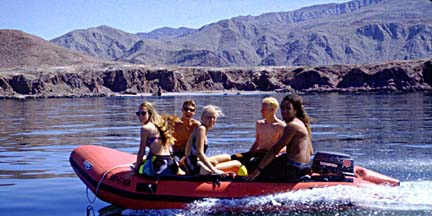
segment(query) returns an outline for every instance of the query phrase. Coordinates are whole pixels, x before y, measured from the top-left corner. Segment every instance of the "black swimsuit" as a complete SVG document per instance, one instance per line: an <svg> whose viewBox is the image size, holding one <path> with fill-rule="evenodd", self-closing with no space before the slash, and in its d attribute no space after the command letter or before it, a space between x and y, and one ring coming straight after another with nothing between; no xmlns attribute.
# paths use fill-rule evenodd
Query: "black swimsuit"
<svg viewBox="0 0 432 216"><path fill-rule="evenodd" d="M190 175L194 175L199 174L200 170L200 166L198 164L198 153L195 146L196 142L196 138L194 133L193 135L192 140L192 148L190 154L185 157L185 162L182 168L185 170L186 174ZM204 145L204 153L207 151L208 145L206 142Z"/></svg>
<svg viewBox="0 0 432 216"><path fill-rule="evenodd" d="M143 165L140 166L139 173L142 174L155 177L164 176L176 175L178 170L178 168L177 164L172 157L173 156L167 155L152 155L151 151L150 151ZM161 139L158 137L150 137L152 138L148 138L147 145L150 147L151 144L158 139Z"/></svg>
<svg viewBox="0 0 432 216"><path fill-rule="evenodd" d="M254 152L249 152L239 153L232 155L231 156L231 160L237 160L241 162L247 169L248 171L252 171L255 170L258 165L261 161L264 156L265 156L266 152L264 151L258 151Z"/></svg>

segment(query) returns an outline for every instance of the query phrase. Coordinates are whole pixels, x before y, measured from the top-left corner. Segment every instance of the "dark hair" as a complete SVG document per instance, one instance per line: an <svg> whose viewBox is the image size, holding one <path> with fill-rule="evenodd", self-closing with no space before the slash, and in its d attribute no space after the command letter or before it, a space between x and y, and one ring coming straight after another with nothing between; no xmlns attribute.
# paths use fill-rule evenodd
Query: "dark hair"
<svg viewBox="0 0 432 216"><path fill-rule="evenodd" d="M188 100L185 100L183 104L183 108L188 105L193 105L191 106L196 107L196 105L195 101L191 99L186 99Z"/></svg>
<svg viewBox="0 0 432 216"><path fill-rule="evenodd" d="M311 120L304 109L303 102L303 100L301 96L293 94L292 94L285 96L282 101L282 103L285 101L289 101L292 105L293 107L296 111L296 117L302 121L305 125L308 131L310 137L311 137L310 120Z"/></svg>

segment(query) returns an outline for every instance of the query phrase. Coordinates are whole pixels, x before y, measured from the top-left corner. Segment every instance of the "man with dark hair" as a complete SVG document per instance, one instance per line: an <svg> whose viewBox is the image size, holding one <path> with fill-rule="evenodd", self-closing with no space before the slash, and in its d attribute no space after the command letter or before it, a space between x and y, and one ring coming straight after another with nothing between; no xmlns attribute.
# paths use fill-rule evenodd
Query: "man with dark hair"
<svg viewBox="0 0 432 216"><path fill-rule="evenodd" d="M184 155L185 147L188 139L190 135L196 127L197 128L200 124L199 120L193 119L193 115L195 114L196 108L196 104L194 100L189 99L184 101L181 111L182 111L182 116L180 120L174 123L174 131L173 136L176 140L173 146L173 155L179 158L176 159L181 159Z"/></svg>
<svg viewBox="0 0 432 216"><path fill-rule="evenodd" d="M281 101L281 113L286 125L283 130L283 134L277 143L268 151L255 170L248 176L247 180L251 181L258 177L261 179L295 179L307 174L310 172L310 162L313 151L311 137L311 133L309 125L309 118L306 113L303 106L302 98L297 95L288 95ZM286 153L276 157L281 149L286 147Z"/></svg>

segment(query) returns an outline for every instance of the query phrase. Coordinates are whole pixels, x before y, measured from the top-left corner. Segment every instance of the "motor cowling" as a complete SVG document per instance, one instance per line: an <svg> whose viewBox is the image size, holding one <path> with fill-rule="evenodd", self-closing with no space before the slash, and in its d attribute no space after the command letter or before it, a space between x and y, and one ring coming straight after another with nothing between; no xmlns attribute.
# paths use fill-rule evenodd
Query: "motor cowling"
<svg viewBox="0 0 432 216"><path fill-rule="evenodd" d="M312 168L313 172L324 174L337 174L350 175L354 175L354 162L350 155L342 153L336 152L332 152L320 151L315 154L313 161Z"/></svg>

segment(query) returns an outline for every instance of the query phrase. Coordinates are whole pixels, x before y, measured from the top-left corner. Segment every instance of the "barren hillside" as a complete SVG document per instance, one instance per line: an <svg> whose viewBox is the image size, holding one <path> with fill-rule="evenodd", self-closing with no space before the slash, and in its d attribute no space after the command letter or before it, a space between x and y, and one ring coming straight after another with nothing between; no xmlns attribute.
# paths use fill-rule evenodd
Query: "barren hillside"
<svg viewBox="0 0 432 216"><path fill-rule="evenodd" d="M98 59L63 47L58 46L50 42L36 36L28 34L24 32L16 30L0 30L0 67L6 68L11 67L36 66L38 67L45 65L59 66L75 64L101 62Z"/></svg>

